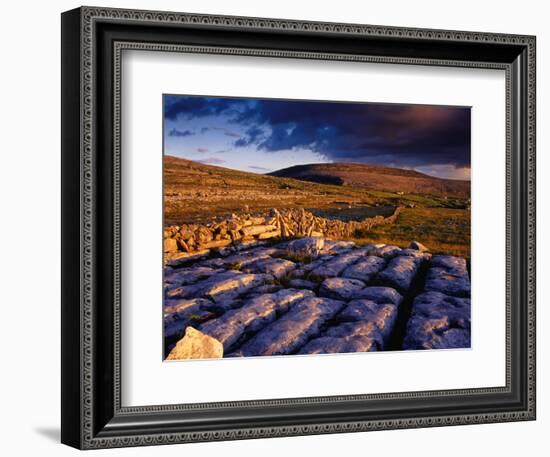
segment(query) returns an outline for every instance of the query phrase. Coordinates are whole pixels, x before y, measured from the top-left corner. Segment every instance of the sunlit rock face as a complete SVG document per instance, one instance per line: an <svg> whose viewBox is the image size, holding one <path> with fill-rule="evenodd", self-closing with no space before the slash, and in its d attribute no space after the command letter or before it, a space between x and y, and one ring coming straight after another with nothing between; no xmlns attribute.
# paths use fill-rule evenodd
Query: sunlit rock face
<svg viewBox="0 0 550 457"><path fill-rule="evenodd" d="M219 358L223 357L223 347L219 341L209 336L204 334L190 326L186 330L185 336L181 339L178 342L168 355L166 360L204 359Z"/></svg>
<svg viewBox="0 0 550 457"><path fill-rule="evenodd" d="M220 249L218 254L190 260L164 269L164 322L165 354L169 360L204 358L323 354L393 350L408 350L462 348L470 348L470 279L466 260L459 257L436 255L432 256L419 241L412 242L407 248L380 244L360 246L348 241L336 241L314 236L283 242L250 244L230 252Z"/></svg>

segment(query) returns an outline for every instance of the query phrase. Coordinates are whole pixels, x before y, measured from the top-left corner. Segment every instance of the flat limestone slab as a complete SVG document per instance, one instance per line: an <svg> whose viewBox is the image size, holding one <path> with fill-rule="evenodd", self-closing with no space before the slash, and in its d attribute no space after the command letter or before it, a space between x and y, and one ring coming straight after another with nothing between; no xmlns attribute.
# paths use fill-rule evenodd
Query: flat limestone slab
<svg viewBox="0 0 550 457"><path fill-rule="evenodd" d="M467 270L462 271L459 269L448 269L437 267L435 267L428 270L426 279L425 290L440 292L449 295L460 297L470 297L470 282Z"/></svg>
<svg viewBox="0 0 550 457"><path fill-rule="evenodd" d="M383 349L384 345L384 339L376 322L372 321L358 321L354 322L345 322L335 326L328 328L326 332L321 336L336 337L341 338L345 337L362 336L373 339L377 345L377 349Z"/></svg>
<svg viewBox="0 0 550 457"><path fill-rule="evenodd" d="M246 274L239 271L225 271L225 272L212 276L208 279L197 282L196 284L188 285L172 289L166 293L167 298L196 298L201 297L210 299L217 302L227 299L228 296L234 297L244 293L249 290L273 280L272 275L262 274Z"/></svg>
<svg viewBox="0 0 550 457"><path fill-rule="evenodd" d="M448 270L452 270L467 271L467 264L465 259L460 257L443 255L434 255L431 262L431 267L440 267Z"/></svg>
<svg viewBox="0 0 550 457"><path fill-rule="evenodd" d="M278 320L265 328L243 345L235 355L244 356L261 356L290 354L298 350L309 340L319 335L323 324L334 316L344 306L344 302L325 298L310 297L305 299L292 308Z"/></svg>
<svg viewBox="0 0 550 457"><path fill-rule="evenodd" d="M411 256L396 256L390 260L388 266L377 275L376 281L382 285L391 287L396 289L402 293L406 293L410 288L414 278L419 268L422 259Z"/></svg>
<svg viewBox="0 0 550 457"><path fill-rule="evenodd" d="M348 267L364 257L364 253L358 253L353 251L345 254L338 255L331 259L321 264L310 273L310 277L322 280L339 276L340 273Z"/></svg>
<svg viewBox="0 0 550 457"><path fill-rule="evenodd" d="M401 304L403 300L402 295L398 293L395 289L390 287L374 286L370 286L360 290L354 294L353 299L365 299L373 301L376 303L391 303L397 305Z"/></svg>
<svg viewBox="0 0 550 457"><path fill-rule="evenodd" d="M471 314L470 299L448 296L439 292L430 291L417 296L413 303L411 317L408 322L402 349L435 349L458 348L469 348L471 344L470 338L471 326L470 322Z"/></svg>
<svg viewBox="0 0 550 457"><path fill-rule="evenodd" d="M377 273L383 269L387 262L382 258L375 256L368 256L348 267L342 272L341 276L347 278L357 279L362 281L368 283L375 277Z"/></svg>
<svg viewBox="0 0 550 457"><path fill-rule="evenodd" d="M268 258L264 259L260 259L248 264L243 270L244 272L261 273L269 274L273 276L278 279L290 273L297 265L293 262L288 260L277 258Z"/></svg>
<svg viewBox="0 0 550 457"><path fill-rule="evenodd" d="M379 330L386 344L394 328L398 314L398 306L394 304L390 303L383 304L364 299L362 300L353 300L347 304L345 308L335 317L340 322L373 322Z"/></svg>
<svg viewBox="0 0 550 457"><path fill-rule="evenodd" d="M324 280L319 289L319 295L325 297L341 300L350 300L357 292L365 287L365 283L359 280L353 279L336 277L334 278L329 278Z"/></svg>
<svg viewBox="0 0 550 457"><path fill-rule="evenodd" d="M315 295L310 290L304 290L286 289L273 294L265 294L251 299L238 309L229 311L224 314L220 317L207 322L199 327L202 332L215 338L222 343L226 351L230 350L238 340L246 336L257 332L275 320L279 314L286 312L288 308L308 297Z"/></svg>

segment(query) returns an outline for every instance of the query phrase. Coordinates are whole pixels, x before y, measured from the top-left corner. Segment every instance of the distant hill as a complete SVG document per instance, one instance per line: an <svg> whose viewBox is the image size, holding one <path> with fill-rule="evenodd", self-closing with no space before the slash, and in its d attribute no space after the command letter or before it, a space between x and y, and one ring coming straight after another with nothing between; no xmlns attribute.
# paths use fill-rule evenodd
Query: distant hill
<svg viewBox="0 0 550 457"><path fill-rule="evenodd" d="M306 170L316 168L317 180L307 181L302 177L281 177L236 170L220 166L209 165L181 158L164 155L164 214L166 225L195 222L209 222L215 217L227 217L234 213L247 213L262 214L271 208L304 208L310 210L322 210L328 213L351 207L348 214L341 214L342 219L354 216L361 218L385 213L388 207L401 206L453 208L464 208L469 194L469 182L440 180L413 171L379 167L358 166L370 170L367 174L357 172L357 166L345 164L335 168L335 164L319 166L305 166ZM305 167L294 167L278 172L293 175L296 170ZM453 193L449 192L453 185L459 188ZM341 171L353 168L355 173ZM370 188L363 184L366 180ZM415 186L420 190L412 191ZM375 174L372 169L379 169ZM362 217L357 216L358 210Z"/></svg>
<svg viewBox="0 0 550 457"><path fill-rule="evenodd" d="M356 187L378 191L412 193L439 196L470 197L470 182L468 181L436 178L413 170L353 163L327 163L321 164L297 165L270 173L270 176L290 178L317 183Z"/></svg>

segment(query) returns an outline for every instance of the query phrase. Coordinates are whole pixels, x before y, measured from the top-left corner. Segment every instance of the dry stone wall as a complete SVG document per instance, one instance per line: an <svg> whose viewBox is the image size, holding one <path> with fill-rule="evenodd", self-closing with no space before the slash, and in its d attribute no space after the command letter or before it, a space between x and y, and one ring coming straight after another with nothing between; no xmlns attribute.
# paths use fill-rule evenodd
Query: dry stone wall
<svg viewBox="0 0 550 457"><path fill-rule="evenodd" d="M166 261L175 261L192 256L203 255L209 253L211 249L218 249L232 247L241 247L245 248L250 244L258 241L276 239L283 239L295 237L322 237L338 239L353 236L357 230L369 230L374 226L386 224L394 224L402 208L398 206L388 218L380 215L360 221L342 221L323 218L301 209L278 210L273 208L267 216L235 215L226 220L205 225L191 224L167 227L164 231L164 249Z"/></svg>

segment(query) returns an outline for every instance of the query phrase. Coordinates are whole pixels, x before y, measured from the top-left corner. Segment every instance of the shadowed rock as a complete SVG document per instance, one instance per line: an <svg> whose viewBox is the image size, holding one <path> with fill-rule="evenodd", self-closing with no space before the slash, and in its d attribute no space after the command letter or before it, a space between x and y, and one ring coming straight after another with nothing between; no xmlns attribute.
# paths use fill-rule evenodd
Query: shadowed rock
<svg viewBox="0 0 550 457"><path fill-rule="evenodd" d="M341 322L371 322L375 324L379 330L385 343L388 341L397 319L398 311L397 305L390 303L382 304L367 300L353 300L337 315L336 319Z"/></svg>
<svg viewBox="0 0 550 457"><path fill-rule="evenodd" d="M449 271L445 269L437 267L438 268L430 268L427 274L425 288L426 291L434 291L459 297L470 297L470 282L467 272L461 272L455 269Z"/></svg>
<svg viewBox="0 0 550 457"><path fill-rule="evenodd" d="M304 298L313 296L313 292L306 290L302 290L286 289L273 294L265 294L252 299L245 303L241 308L227 312L219 318L211 320L200 326L202 332L215 338L222 343L226 351L230 350L235 343L240 339L258 331L276 319L279 314L286 312L288 308L304 299Z"/></svg>
<svg viewBox="0 0 550 457"><path fill-rule="evenodd" d="M391 259L387 267L379 273L376 279L380 284L392 287L403 293L408 291L423 259L416 258L412 256L397 256Z"/></svg>
<svg viewBox="0 0 550 457"><path fill-rule="evenodd" d="M329 255L322 255L317 259L309 263L304 264L300 267L306 274L309 273L327 262L335 258L335 256Z"/></svg>
<svg viewBox="0 0 550 457"><path fill-rule="evenodd" d="M353 297L355 299L365 299L373 301L376 303L391 303L397 305L401 304L403 297L394 289L389 287L374 286L370 287L367 287L356 292Z"/></svg>
<svg viewBox="0 0 550 457"><path fill-rule="evenodd" d="M322 296L342 300L349 300L360 290L365 287L365 283L357 279L341 278L337 277L335 278L329 278L323 281L319 289L319 295Z"/></svg>
<svg viewBox="0 0 550 457"><path fill-rule="evenodd" d="M252 298L251 295L256 295L271 294L280 291L283 287L283 286L275 284L266 284L254 288L247 292L247 294L243 297L248 298Z"/></svg>
<svg viewBox="0 0 550 457"><path fill-rule="evenodd" d="M348 267L342 272L341 276L343 277L361 280L366 283L370 282L376 275L386 264L385 260L376 256L368 256Z"/></svg>
<svg viewBox="0 0 550 457"><path fill-rule="evenodd" d="M369 321L357 321L355 322L345 322L327 329L321 336L326 337L342 338L361 337L367 337L375 341L378 350L383 349L384 345L384 338L375 322Z"/></svg>
<svg viewBox="0 0 550 457"><path fill-rule="evenodd" d="M413 303L411 317L408 323L403 345L403 349L433 349L456 348L470 348L470 299L454 297L437 292L426 292L416 297Z"/></svg>
<svg viewBox="0 0 550 457"><path fill-rule="evenodd" d="M470 297L470 283L466 260L459 257L438 255L434 256L430 264L430 268L427 273L425 290L441 292L445 294L460 297Z"/></svg>
<svg viewBox="0 0 550 457"><path fill-rule="evenodd" d="M448 270L467 271L467 264L465 259L460 257L453 256L439 255L435 255L432 259L430 267L440 267Z"/></svg>
<svg viewBox="0 0 550 457"><path fill-rule="evenodd" d="M178 341L175 347L170 352L166 360L206 359L213 358L222 358L224 353L222 344L214 338L208 336L189 326L186 330L184 337Z"/></svg>
<svg viewBox="0 0 550 457"><path fill-rule="evenodd" d="M343 353L347 353L370 352L377 351L377 344L375 340L366 336L353 336L340 338L334 337L320 337L313 340L306 344L297 354L320 354Z"/></svg>
<svg viewBox="0 0 550 457"><path fill-rule="evenodd" d="M315 290L318 286L318 284L314 282L306 280L300 279L291 279L293 280L289 281L289 286L293 288Z"/></svg>
<svg viewBox="0 0 550 457"><path fill-rule="evenodd" d="M234 355L247 356L261 356L290 354L298 350L309 340L319 335L323 324L330 319L344 306L344 302L323 298L311 297L303 300L292 308L278 320L265 328L243 345Z"/></svg>

